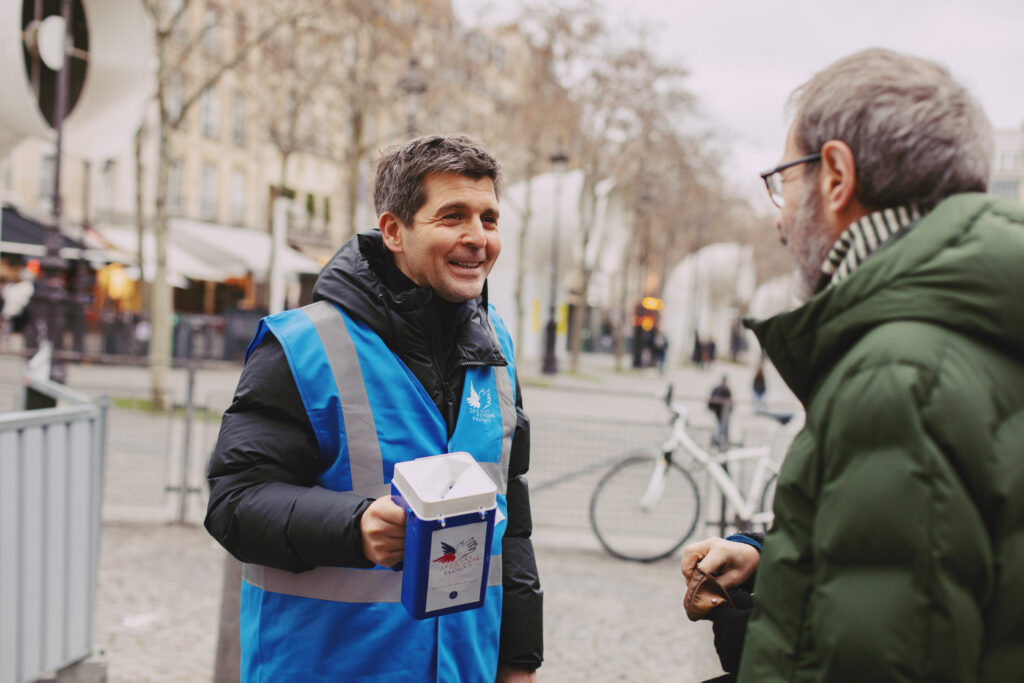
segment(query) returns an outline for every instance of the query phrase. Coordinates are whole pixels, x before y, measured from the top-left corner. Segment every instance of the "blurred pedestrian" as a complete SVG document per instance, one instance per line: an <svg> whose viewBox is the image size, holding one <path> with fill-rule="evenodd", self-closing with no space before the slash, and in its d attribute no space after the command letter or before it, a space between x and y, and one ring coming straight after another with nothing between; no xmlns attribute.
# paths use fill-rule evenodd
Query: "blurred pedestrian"
<svg viewBox="0 0 1024 683"><path fill-rule="evenodd" d="M763 361L759 363L753 378L752 385L754 404L755 410L762 410L764 407L764 396L766 392L766 385Z"/></svg>
<svg viewBox="0 0 1024 683"><path fill-rule="evenodd" d="M655 332L652 344L653 352L659 373L664 374L667 351L669 344L668 340L664 333L659 328L655 328Z"/></svg>
<svg viewBox="0 0 1024 683"><path fill-rule="evenodd" d="M972 96L939 63L875 48L842 59L812 77L791 96L793 116L781 164L762 175L780 213L777 226L783 242L795 256L808 301L799 308L751 325L777 370L806 408L806 426L793 442L779 473L773 524L761 548L720 539L692 544L683 551L682 572L689 579L697 568L720 577L726 587L740 584L756 572L755 599L738 666L738 681L1021 681L1024 651L1019 625L1024 610L1022 529L1024 413L1024 205L986 194L993 154L991 124Z"/></svg>
<svg viewBox="0 0 1024 683"><path fill-rule="evenodd" d="M746 350L746 340L744 336L744 329L741 320L737 319L734 322L730 330L729 351L731 361L736 363L741 354Z"/></svg>
<svg viewBox="0 0 1024 683"><path fill-rule="evenodd" d="M728 379L726 375L722 375L720 383L713 388L710 394L707 406L710 411L714 413L716 420L716 427L712 439L712 445L723 451L729 449L729 426L732 409L731 390L728 384Z"/></svg>
<svg viewBox="0 0 1024 683"><path fill-rule="evenodd" d="M242 678L253 681L533 681L542 659L542 598L531 539L530 505L525 477L529 461L528 419L524 416L509 332L487 300L486 278L500 252L498 161L469 138L428 136L388 152L378 164L374 193L379 228L351 238L319 274L311 305L264 318L251 345L232 405L225 414L209 470L210 494L206 525L211 534L244 564L241 599ZM483 463L499 488L499 507L504 516L495 526L486 600L481 608L420 620L411 618L400 602L403 573L386 570L403 560L406 514L388 495L394 463L456 450L469 452Z"/></svg>
<svg viewBox="0 0 1024 683"><path fill-rule="evenodd" d="M5 333L23 334L29 322L30 303L35 291L35 280L38 273L38 264L36 260L34 269L31 262L21 269L18 281L6 284L3 289L3 304L0 310L0 317L3 321Z"/></svg>

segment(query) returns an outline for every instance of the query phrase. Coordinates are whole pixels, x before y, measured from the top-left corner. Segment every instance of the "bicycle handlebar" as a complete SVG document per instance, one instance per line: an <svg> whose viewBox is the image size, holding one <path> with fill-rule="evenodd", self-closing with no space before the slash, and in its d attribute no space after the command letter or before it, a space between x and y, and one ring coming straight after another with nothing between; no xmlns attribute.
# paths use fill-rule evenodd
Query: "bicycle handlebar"
<svg viewBox="0 0 1024 683"><path fill-rule="evenodd" d="M685 421L688 413L687 408L683 405L679 403L674 403L672 400L674 392L674 384L670 383L663 399L668 409L672 415L672 419L673 423L677 419L682 419Z"/></svg>

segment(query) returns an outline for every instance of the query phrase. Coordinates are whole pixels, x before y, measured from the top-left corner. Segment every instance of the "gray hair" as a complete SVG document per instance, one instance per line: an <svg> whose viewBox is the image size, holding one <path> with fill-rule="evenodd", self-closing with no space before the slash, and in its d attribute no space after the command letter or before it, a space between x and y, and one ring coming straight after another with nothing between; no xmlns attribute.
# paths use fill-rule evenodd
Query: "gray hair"
<svg viewBox="0 0 1024 683"><path fill-rule="evenodd" d="M868 49L843 58L815 75L791 94L787 107L794 112L795 143L805 152L817 152L828 140L841 140L851 147L856 164L857 200L868 209L877 210L911 203L926 211L946 197L957 193L987 190L994 143L992 125L975 99L954 79L946 68L932 61L883 49Z"/></svg>
<svg viewBox="0 0 1024 683"><path fill-rule="evenodd" d="M411 227L413 217L426 200L422 182L428 175L438 173L453 173L477 179L487 177L493 181L496 198L500 197L501 168L496 159L474 140L466 136L423 136L388 151L378 162L373 197L377 216L389 211L406 225Z"/></svg>

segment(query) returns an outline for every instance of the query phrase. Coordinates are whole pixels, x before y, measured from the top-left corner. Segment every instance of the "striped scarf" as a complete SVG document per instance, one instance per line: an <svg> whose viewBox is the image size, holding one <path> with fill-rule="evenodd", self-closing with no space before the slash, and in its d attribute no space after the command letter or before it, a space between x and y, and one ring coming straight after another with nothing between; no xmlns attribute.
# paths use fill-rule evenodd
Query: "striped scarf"
<svg viewBox="0 0 1024 683"><path fill-rule="evenodd" d="M822 266L823 277L830 278L828 285L835 285L844 279L881 246L908 229L916 221L923 216L915 205L884 209L865 216L850 225L842 234L833 246Z"/></svg>

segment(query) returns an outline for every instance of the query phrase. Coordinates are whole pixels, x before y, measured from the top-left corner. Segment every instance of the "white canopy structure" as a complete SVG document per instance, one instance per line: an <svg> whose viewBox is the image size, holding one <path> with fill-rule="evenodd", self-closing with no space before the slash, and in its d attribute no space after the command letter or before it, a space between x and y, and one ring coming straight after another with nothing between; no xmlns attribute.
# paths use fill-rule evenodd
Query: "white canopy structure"
<svg viewBox="0 0 1024 683"><path fill-rule="evenodd" d="M661 329L670 341L670 352L674 359L687 358L692 349L695 331L704 340L714 340L721 356L727 351L732 327L739 316L747 309L755 290L756 274L752 246L733 243L715 243L707 246L686 258L671 271L664 289L664 306L661 319Z"/></svg>
<svg viewBox="0 0 1024 683"><path fill-rule="evenodd" d="M251 273L256 281L265 281L268 271L271 237L264 232L173 217L170 222L169 238L167 246L167 263L172 285L179 287L185 286L184 278L219 282L232 277L241 277ZM137 229L133 226L99 224L93 227L100 244L114 248L122 253L122 260L127 263L137 263ZM280 254L282 275L292 280L300 274L316 274L321 269L317 262L289 247L283 247ZM144 271L148 280L152 279L155 268L155 239L152 232L147 232L143 239Z"/></svg>
<svg viewBox="0 0 1024 683"><path fill-rule="evenodd" d="M610 303L611 280L620 269L628 236L621 201L612 182L599 183L594 229L585 254L581 251L580 196L583 184L583 172L576 170L562 174L546 173L534 177L530 189L530 214L524 248L519 249L526 209L527 184L523 182L512 185L503 192L500 202L502 253L489 278L489 301L495 305L515 339L519 326L516 303L516 276L521 263L523 270L523 300L525 304L521 348L517 350L520 358L535 359L542 354L543 328L549 316L552 263L557 228L557 250L556 305L559 311L557 349L565 349L567 331L563 312L571 293L578 288L579 265L586 262L593 270L588 296L590 305L602 306Z"/></svg>

